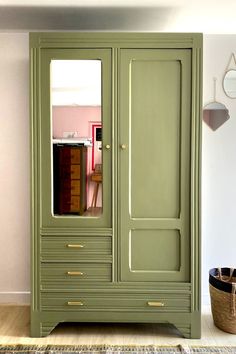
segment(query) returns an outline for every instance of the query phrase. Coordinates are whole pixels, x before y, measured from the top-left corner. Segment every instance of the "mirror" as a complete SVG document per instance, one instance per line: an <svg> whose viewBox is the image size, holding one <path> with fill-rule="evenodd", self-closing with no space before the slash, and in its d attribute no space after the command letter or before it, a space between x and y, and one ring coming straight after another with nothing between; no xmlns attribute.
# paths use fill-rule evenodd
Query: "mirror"
<svg viewBox="0 0 236 354"><path fill-rule="evenodd" d="M100 60L52 60L51 65L51 120L52 172L52 214L56 216L99 217L102 213L102 112L101 101L102 97L101 78L102 66Z"/></svg>
<svg viewBox="0 0 236 354"><path fill-rule="evenodd" d="M218 102L213 102L211 103L206 105L203 110L203 121L214 131L216 130L230 118L228 110L224 105Z"/></svg>
<svg viewBox="0 0 236 354"><path fill-rule="evenodd" d="M228 70L225 75L223 81L223 87L225 92L228 97L232 98L236 98L236 70L231 69L233 70Z"/></svg>

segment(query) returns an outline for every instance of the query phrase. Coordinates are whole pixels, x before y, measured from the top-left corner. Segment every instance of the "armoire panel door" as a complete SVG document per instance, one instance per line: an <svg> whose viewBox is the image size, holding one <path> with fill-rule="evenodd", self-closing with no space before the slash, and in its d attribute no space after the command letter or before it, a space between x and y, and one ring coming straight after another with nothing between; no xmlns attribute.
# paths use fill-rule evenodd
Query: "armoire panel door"
<svg viewBox="0 0 236 354"><path fill-rule="evenodd" d="M189 265L190 249L190 171L191 99L191 49L122 49L120 57L120 76L119 97L120 101L119 124L119 191L120 195L119 206L120 262L120 281L189 281L190 275Z"/></svg>

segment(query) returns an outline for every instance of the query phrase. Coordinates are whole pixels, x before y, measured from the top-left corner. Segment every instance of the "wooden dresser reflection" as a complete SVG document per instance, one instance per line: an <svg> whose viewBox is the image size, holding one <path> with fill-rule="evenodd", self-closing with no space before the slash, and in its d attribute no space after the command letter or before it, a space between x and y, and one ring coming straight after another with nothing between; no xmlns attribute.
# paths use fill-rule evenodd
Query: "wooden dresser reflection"
<svg viewBox="0 0 236 354"><path fill-rule="evenodd" d="M77 214L82 215L86 208L86 171L87 149L85 146L65 145L54 144L53 150L54 160L54 214Z"/></svg>

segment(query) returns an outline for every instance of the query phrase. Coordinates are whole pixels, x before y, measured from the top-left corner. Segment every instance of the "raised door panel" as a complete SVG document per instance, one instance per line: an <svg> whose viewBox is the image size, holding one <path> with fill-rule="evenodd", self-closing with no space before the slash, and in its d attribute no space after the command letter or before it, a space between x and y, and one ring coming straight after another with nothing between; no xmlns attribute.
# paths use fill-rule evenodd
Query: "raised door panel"
<svg viewBox="0 0 236 354"><path fill-rule="evenodd" d="M119 132L120 146L119 164L120 168L119 181L119 190L121 195L119 209L120 213L119 226L119 232L121 236L120 247L121 252L120 261L120 276L122 281L189 281L190 216L190 148L191 110L191 50L133 49L125 49L121 51L120 71L120 128Z"/></svg>

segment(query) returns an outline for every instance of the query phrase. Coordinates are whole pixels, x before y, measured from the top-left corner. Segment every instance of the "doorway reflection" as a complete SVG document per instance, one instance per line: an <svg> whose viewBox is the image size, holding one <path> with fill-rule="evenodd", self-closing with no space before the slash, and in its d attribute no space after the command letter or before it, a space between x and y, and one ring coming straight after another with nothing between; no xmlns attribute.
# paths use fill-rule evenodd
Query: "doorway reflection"
<svg viewBox="0 0 236 354"><path fill-rule="evenodd" d="M52 138L53 175L52 182L52 208L54 216L65 216L98 217L102 214L102 114L101 99L102 95L101 88L101 60L52 60L51 66Z"/></svg>

